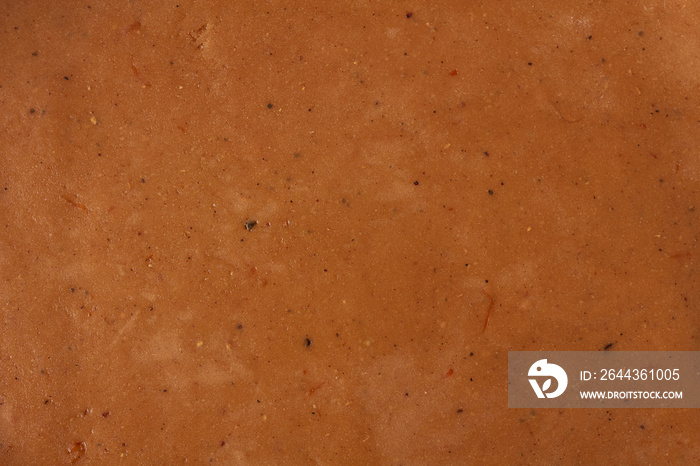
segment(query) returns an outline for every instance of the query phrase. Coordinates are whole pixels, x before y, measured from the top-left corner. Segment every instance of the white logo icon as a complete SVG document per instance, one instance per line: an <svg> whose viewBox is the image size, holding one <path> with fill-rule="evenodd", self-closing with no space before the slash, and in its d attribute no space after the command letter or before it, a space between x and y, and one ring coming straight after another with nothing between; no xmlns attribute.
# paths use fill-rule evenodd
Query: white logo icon
<svg viewBox="0 0 700 466"><path fill-rule="evenodd" d="M568 378L566 372L559 365L547 363L547 359L542 359L535 362L529 369L528 376L533 377L548 377L540 387L536 379L528 379L538 398L555 398L561 395L566 389L568 382ZM552 377L557 381L556 391L551 392L546 392L551 387Z"/></svg>

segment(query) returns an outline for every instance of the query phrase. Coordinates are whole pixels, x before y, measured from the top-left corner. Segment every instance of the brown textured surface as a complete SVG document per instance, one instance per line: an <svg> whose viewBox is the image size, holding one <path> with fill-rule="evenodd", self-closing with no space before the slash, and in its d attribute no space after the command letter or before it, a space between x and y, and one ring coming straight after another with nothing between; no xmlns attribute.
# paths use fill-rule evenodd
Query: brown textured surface
<svg viewBox="0 0 700 466"><path fill-rule="evenodd" d="M635 350L698 350L697 252L700 176L700 8L692 1L594 2L415 2L399 7L392 2L131 2L4 1L0 15L0 463L4 464L171 464L209 462L224 464L354 464L575 463L698 463L698 414L691 410L508 410L506 396L506 363L508 350Z"/></svg>

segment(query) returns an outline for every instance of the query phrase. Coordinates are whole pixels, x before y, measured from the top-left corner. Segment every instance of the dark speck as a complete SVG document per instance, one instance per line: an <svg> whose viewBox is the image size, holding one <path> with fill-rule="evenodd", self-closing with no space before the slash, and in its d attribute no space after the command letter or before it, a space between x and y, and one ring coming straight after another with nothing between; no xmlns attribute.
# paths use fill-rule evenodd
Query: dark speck
<svg viewBox="0 0 700 466"><path fill-rule="evenodd" d="M489 157L489 155L490 155L488 151L485 151L483 152L484 156Z"/></svg>
<svg viewBox="0 0 700 466"><path fill-rule="evenodd" d="M305 338L304 343L306 347L310 347L312 342L309 338Z"/></svg>
<svg viewBox="0 0 700 466"><path fill-rule="evenodd" d="M257 225L257 221L255 220L248 220L245 224L245 229L249 231L253 231L251 230Z"/></svg>
<svg viewBox="0 0 700 466"><path fill-rule="evenodd" d="M236 328L239 330L242 330L243 329L243 325L239 323Z"/></svg>
<svg viewBox="0 0 700 466"><path fill-rule="evenodd" d="M493 195L494 194L493 190L489 189L488 192L489 195Z"/></svg>
<svg viewBox="0 0 700 466"><path fill-rule="evenodd" d="M463 411L463 409L461 408L459 409L457 409L457 413L462 413Z"/></svg>
<svg viewBox="0 0 700 466"><path fill-rule="evenodd" d="M528 66L532 66L533 63L532 62L528 62Z"/></svg>
<svg viewBox="0 0 700 466"><path fill-rule="evenodd" d="M640 425L640 429L644 430L645 428L645 426L644 425Z"/></svg>
<svg viewBox="0 0 700 466"><path fill-rule="evenodd" d="M67 81L70 79L66 76L64 76L63 79Z"/></svg>
<svg viewBox="0 0 700 466"><path fill-rule="evenodd" d="M414 183L413 184L417 186L418 184L419 186L419 181L414 181Z"/></svg>
<svg viewBox="0 0 700 466"><path fill-rule="evenodd" d="M31 113L29 114L33 114L37 111L33 108L31 108L29 112Z"/></svg>
<svg viewBox="0 0 700 466"><path fill-rule="evenodd" d="M272 109L273 108L273 104L272 103L268 103L267 106L268 109Z"/></svg>
<svg viewBox="0 0 700 466"><path fill-rule="evenodd" d="M605 345L603 349L605 350L609 350L613 345L613 343L609 343Z"/></svg>
<svg viewBox="0 0 700 466"><path fill-rule="evenodd" d="M407 12L406 14L406 18L409 19L413 16L413 13L411 12Z"/></svg>

